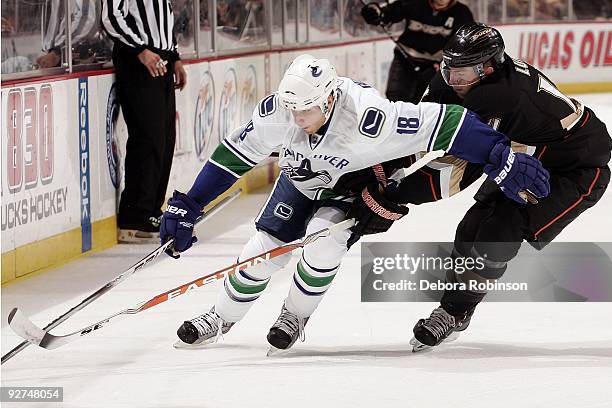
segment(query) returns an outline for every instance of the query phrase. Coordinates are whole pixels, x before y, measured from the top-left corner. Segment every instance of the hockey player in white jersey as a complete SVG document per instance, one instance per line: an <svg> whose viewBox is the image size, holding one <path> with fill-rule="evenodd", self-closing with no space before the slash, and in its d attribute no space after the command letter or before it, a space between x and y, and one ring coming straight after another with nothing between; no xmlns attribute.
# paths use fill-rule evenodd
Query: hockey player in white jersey
<svg viewBox="0 0 612 408"><path fill-rule="evenodd" d="M186 251L197 240L193 235L193 226L205 205L231 186L245 173L273 152L279 151L280 174L267 201L255 220L257 231L243 248L239 260L246 259L344 220L353 198L336 194L331 190L343 175L387 161L417 153L440 150L486 166L488 175L499 183L509 197L519 200L518 191L525 189L540 197L548 195L548 175L536 158L511 151L506 137L481 122L475 114L459 106L424 103L417 105L386 100L368 85L338 76L329 61L302 54L293 61L282 79L277 92L261 100L254 110L251 120L233 132L218 146L197 177L191 189L185 194L175 191L162 218L160 234L163 242L174 237L174 253ZM289 349L298 338L304 338L304 327L333 281L347 248L352 231L341 231L304 247L280 314L267 336L269 343L277 349ZM202 344L213 341L242 319L267 286L272 274L285 266L291 258L288 254L226 277L213 307L209 312L184 322L177 331L182 344ZM386 201L379 190L365 190L361 195L379 215L399 220L409 208Z"/></svg>

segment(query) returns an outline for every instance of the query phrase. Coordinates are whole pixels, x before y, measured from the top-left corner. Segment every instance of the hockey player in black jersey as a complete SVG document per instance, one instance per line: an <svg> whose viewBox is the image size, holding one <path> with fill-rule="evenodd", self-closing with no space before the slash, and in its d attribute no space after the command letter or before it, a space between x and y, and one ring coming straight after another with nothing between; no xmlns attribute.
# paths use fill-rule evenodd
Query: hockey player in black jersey
<svg viewBox="0 0 612 408"><path fill-rule="evenodd" d="M398 0L390 4L380 5L375 2L367 4L362 10L362 15L367 23L373 25L397 23L406 20L405 29L397 41L398 45L394 51L394 57L390 67L386 93L387 98L393 101L403 101L417 104L428 84L438 68L442 58L442 51L446 43L457 30L463 25L474 21L472 14L467 6L454 0Z"/></svg>
<svg viewBox="0 0 612 408"><path fill-rule="evenodd" d="M504 51L503 39L497 29L474 23L461 28L445 47L440 74L436 74L423 98L424 102L450 103L459 104L475 112L492 126L510 138L515 151L531 151L550 173L551 194L536 204L519 204L507 198L494 182L485 181L475 196L476 202L467 212L456 230L453 257L481 257L486 254L484 270L459 273L448 271L447 280L454 283L494 281L502 277L509 261L515 257L524 239L540 251L578 216L598 202L609 184L612 140L605 126L590 109L577 100L566 96L541 72L527 63L510 58ZM385 197L392 202L418 204L439 199L443 194L452 195L477 180L481 174L481 167L446 156L443 160L453 166L452 176L444 176L434 166L424 169L402 180L398 187L385 191ZM419 320L414 329L414 351L437 345L454 332L465 330L477 305L487 293L467 290L446 290L439 305L428 318ZM392 222L376 215L374 211L357 198L352 211L361 222L360 234L381 232L389 228ZM392 163L385 163L386 172L393 171Z"/></svg>

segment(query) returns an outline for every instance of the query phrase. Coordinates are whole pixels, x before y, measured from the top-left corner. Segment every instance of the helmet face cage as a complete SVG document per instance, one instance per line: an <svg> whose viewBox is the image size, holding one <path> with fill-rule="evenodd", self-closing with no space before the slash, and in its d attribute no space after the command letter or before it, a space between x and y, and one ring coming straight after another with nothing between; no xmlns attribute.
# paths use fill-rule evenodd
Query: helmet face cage
<svg viewBox="0 0 612 408"><path fill-rule="evenodd" d="M337 76L336 71L332 64L326 59L318 59L306 54L298 57L294 60L285 73L279 85L278 93L280 102L286 109L300 111L309 109L318 106L327 121L331 112L331 108L328 103L328 99L330 95L335 97L335 91L337 87Z"/></svg>

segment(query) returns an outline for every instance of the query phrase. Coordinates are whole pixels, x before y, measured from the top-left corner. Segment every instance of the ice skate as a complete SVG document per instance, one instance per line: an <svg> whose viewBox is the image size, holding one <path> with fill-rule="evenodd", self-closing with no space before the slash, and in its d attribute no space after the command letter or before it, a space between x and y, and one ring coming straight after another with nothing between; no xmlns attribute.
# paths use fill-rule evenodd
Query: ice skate
<svg viewBox="0 0 612 408"><path fill-rule="evenodd" d="M119 226L117 239L119 243L151 244L159 244L160 240L159 230L160 222L158 217L150 217L147 222L140 224L124 224Z"/></svg>
<svg viewBox="0 0 612 408"><path fill-rule="evenodd" d="M305 339L304 328L309 318L301 318L287 310L284 304L281 313L274 324L270 329L267 338L268 341L271 346L266 356L276 356L291 348L298 338L303 342Z"/></svg>
<svg viewBox="0 0 612 408"><path fill-rule="evenodd" d="M429 318L419 320L413 329L414 337L409 341L413 348L413 352L418 352L430 349L438 345L444 341L449 342L456 340L459 336L460 332L464 331L469 325L473 313L473 309L460 316L452 316L441 307L437 307L431 314Z"/></svg>
<svg viewBox="0 0 612 408"><path fill-rule="evenodd" d="M214 305L210 311L193 319L186 321L178 328L177 333L179 339L175 342L174 347L180 349L199 348L208 344L216 342L220 337L229 331L235 322L224 322L221 318L215 311Z"/></svg>

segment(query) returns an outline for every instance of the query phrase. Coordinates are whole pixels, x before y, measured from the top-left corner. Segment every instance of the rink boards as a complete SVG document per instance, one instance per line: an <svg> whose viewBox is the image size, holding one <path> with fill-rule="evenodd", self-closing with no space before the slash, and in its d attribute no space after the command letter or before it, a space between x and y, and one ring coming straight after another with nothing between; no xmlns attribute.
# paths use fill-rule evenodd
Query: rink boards
<svg viewBox="0 0 612 408"><path fill-rule="evenodd" d="M122 186L127 129L118 108L112 71L107 70L6 83L2 84L2 203L1 207L2 245L2 283L67 261L84 254L110 247L116 243L116 218L117 198ZM185 90L177 92L177 140L169 188L185 191L221 139L249 118L258 100L273 91L290 61L303 52L330 59L340 74L369 83L384 91L393 45L388 39L289 50L253 52L239 56L222 56L186 62L188 84ZM500 27L509 53L541 67L561 88L571 92L611 91L612 85L612 31L607 23L583 23L579 24L511 25ZM277 172L272 159L241 179L238 185L247 191L272 182Z"/></svg>

